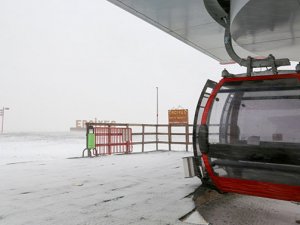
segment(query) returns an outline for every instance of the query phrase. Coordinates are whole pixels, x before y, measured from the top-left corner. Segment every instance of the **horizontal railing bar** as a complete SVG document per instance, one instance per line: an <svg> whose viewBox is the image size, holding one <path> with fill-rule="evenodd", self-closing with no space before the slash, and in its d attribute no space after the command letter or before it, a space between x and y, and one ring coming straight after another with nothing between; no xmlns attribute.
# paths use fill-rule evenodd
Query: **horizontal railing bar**
<svg viewBox="0 0 300 225"><path fill-rule="evenodd" d="M133 142L130 144L134 145L145 144L156 144L156 141L149 141L147 142Z"/></svg>
<svg viewBox="0 0 300 225"><path fill-rule="evenodd" d="M158 141L158 143L163 144L192 144L192 142L187 142L189 143L185 142L174 142L162 141Z"/></svg>
<svg viewBox="0 0 300 225"><path fill-rule="evenodd" d="M132 135L137 135L135 136L142 135L157 135L155 134L160 135L168 135L168 133L164 133L160 132L159 133L151 132L146 132L144 133L132 133Z"/></svg>
<svg viewBox="0 0 300 225"><path fill-rule="evenodd" d="M158 141L158 143L165 144L170 144L168 143L173 144L186 144L186 143L185 141L179 142L178 141L176 142L160 141ZM146 141L148 142L144 141L146 142L132 142L129 144L143 144L141 143L148 144L154 144L157 142L155 141ZM192 144L192 142L188 142L188 144Z"/></svg>
<svg viewBox="0 0 300 225"><path fill-rule="evenodd" d="M144 126L157 127L155 126L162 127L183 127L187 126L191 127L194 125L192 124L157 124L159 125L153 124L138 124L132 123L134 124L127 123L129 124L125 123L86 123L87 125L98 126L108 126L112 127L119 126Z"/></svg>
<svg viewBox="0 0 300 225"><path fill-rule="evenodd" d="M171 136L176 135L181 136L189 134L187 135L193 135L193 133L170 133L170 135L173 135Z"/></svg>
<svg viewBox="0 0 300 225"><path fill-rule="evenodd" d="M147 132L149 133L144 133L144 135L157 135L155 134L160 135L169 135L169 134L173 136L174 135L182 135L180 136L185 135L188 133L161 133L163 132L158 133L152 132L154 133ZM143 135L143 133L132 133L132 135L139 136L139 135ZM189 133L187 134L189 135L193 135L193 133Z"/></svg>
<svg viewBox="0 0 300 225"><path fill-rule="evenodd" d="M189 145L193 143L191 142L187 142L189 143L183 142L174 142L162 141L158 141L159 144L189 144ZM129 143L133 145L146 144L156 144L156 141L150 141L146 142L135 142Z"/></svg>
<svg viewBox="0 0 300 225"><path fill-rule="evenodd" d="M128 146L132 143L128 143L124 142L126 143L116 143L102 144L95 144L96 147L100 147L111 146L111 147L116 146L124 146L128 145Z"/></svg>

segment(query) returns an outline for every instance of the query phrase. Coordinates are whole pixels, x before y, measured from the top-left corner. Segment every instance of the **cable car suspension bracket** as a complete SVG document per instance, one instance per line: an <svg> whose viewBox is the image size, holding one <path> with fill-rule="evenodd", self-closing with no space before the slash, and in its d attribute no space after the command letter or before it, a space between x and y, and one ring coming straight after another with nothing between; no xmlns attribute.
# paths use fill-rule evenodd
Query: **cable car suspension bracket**
<svg viewBox="0 0 300 225"><path fill-rule="evenodd" d="M247 67L247 76L251 76L254 68L266 68L271 67L273 74L278 74L278 72L277 68L281 66L286 66L290 65L290 60L287 58L279 59L275 59L275 57L271 54L266 58L261 59L257 59L250 56L249 55L247 59L244 59L238 56L236 52L234 51L232 43L232 39L230 29L230 21L229 16L223 18L226 24L225 29L224 42L226 50L230 57L241 66Z"/></svg>

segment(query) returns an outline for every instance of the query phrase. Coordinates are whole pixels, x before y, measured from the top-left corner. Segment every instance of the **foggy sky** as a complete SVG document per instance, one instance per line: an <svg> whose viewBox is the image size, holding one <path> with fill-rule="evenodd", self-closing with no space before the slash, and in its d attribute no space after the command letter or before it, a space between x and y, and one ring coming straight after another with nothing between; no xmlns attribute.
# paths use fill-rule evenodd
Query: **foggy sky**
<svg viewBox="0 0 300 225"><path fill-rule="evenodd" d="M197 101L206 79L219 80L221 72L224 67L214 60L132 15L104 0L71 0L1 0L0 8L0 107L6 106L11 108L6 113L5 130L9 132L20 131L67 131L71 126L75 126L75 120L82 119L114 120L118 122L143 123L156 123L156 87L159 86L159 123L167 123L167 110L179 106L189 109L189 117L192 122ZM237 65L227 66L230 72L245 72Z"/></svg>

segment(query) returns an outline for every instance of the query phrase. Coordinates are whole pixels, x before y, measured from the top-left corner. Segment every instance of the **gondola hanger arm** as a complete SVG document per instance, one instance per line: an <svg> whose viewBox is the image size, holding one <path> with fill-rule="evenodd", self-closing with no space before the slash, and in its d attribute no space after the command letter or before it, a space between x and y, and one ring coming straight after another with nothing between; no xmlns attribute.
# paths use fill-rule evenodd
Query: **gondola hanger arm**
<svg viewBox="0 0 300 225"><path fill-rule="evenodd" d="M232 39L230 29L230 21L229 16L223 18L226 25L225 28L224 42L226 50L230 57L241 66L247 67L247 76L251 76L254 68L258 68L271 67L272 69L273 74L278 74L278 72L277 68L281 66L286 66L290 65L290 60L287 58L279 59L275 59L275 58L271 53L268 57L261 59L257 59L250 56L249 55L247 59L244 59L237 55L238 54L234 51L232 43Z"/></svg>

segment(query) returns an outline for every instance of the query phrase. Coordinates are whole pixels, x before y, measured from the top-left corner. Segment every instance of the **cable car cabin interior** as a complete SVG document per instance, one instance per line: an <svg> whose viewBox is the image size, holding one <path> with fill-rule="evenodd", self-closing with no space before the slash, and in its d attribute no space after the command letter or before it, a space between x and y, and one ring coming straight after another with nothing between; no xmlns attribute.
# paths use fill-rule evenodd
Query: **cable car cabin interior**
<svg viewBox="0 0 300 225"><path fill-rule="evenodd" d="M196 157L201 154L208 174L213 184L220 190L226 192L233 192L280 199L300 201L300 75L295 74L289 75L280 75L233 78L224 78L216 85L209 96L202 95L197 111L195 120L198 140L195 152ZM203 98L207 99L203 105Z"/></svg>

